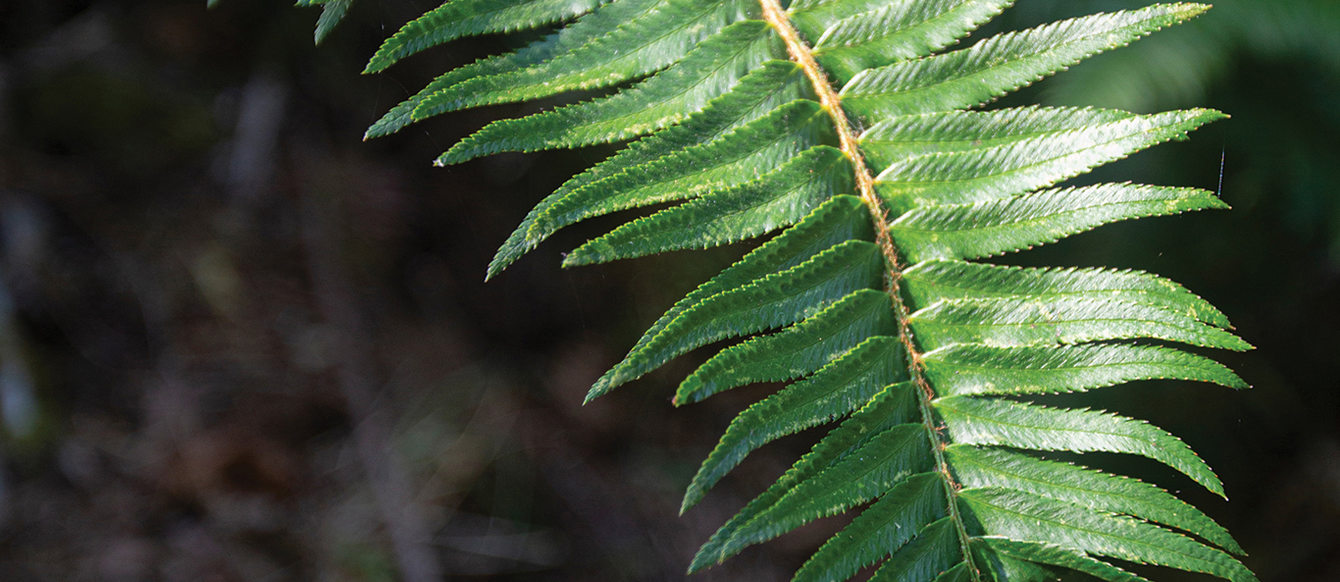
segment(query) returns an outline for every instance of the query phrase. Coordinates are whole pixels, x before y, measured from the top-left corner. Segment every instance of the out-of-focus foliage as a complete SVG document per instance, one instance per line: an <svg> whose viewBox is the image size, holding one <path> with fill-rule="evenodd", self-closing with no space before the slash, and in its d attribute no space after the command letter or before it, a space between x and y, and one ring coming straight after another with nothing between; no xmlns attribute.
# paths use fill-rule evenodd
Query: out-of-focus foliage
<svg viewBox="0 0 1340 582"><path fill-rule="evenodd" d="M1205 103L1234 115L1233 123L1223 124L1221 139L1198 142L1192 149L1223 149L1229 201L1261 218L1275 216L1294 235L1327 239L1331 260L1340 266L1340 199L1334 187L1334 172L1340 164L1333 138L1340 129L1340 111L1333 96L1340 94L1340 2L1329 0L1225 0L1175 35L1161 35L1125 50L1100 57L1049 85L1043 95L1046 102L1061 104L1094 104L1136 111L1156 111L1182 103ZM1080 9L1068 3L1034 2L1021 4L1015 15L1020 20L1058 18ZM1125 5L1118 0L1082 4L1113 6Z"/></svg>
<svg viewBox="0 0 1340 582"><path fill-rule="evenodd" d="M1204 101L1217 84L1233 76L1241 61L1304 61L1314 66L1314 75L1340 75L1340 3L1324 0L1220 1L1205 17L1189 24L1178 34L1158 38L1099 58L1049 86L1046 95L1055 102L1086 103L1145 112L1172 104ZM1078 10L1077 3L1031 2L1017 7L1017 20L1060 18ZM1085 10L1092 6L1124 6L1126 1L1083 2Z"/></svg>
<svg viewBox="0 0 1340 582"><path fill-rule="evenodd" d="M322 10L315 27L314 38L314 43L320 45L347 15L348 11L354 0L296 0L296 6L320 6ZM212 8L218 5L221 0L207 0L207 7Z"/></svg>

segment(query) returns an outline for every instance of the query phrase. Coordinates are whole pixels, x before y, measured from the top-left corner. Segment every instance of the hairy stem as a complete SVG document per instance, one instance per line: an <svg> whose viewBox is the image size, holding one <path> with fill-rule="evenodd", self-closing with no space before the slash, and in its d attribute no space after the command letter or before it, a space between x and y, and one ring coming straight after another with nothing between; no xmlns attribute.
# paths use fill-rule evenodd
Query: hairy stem
<svg viewBox="0 0 1340 582"><path fill-rule="evenodd" d="M858 146L857 135L841 104L840 97L815 59L811 49L800 37L778 0L759 0L763 18L777 33L784 42L790 59L799 65L810 82L821 104L830 116L838 136L840 150L850 159L858 194L870 213L876 235L876 242L882 250L886 265L886 291L890 297L897 321L899 338L905 350L909 376L919 389L919 407L947 501L947 512L957 531L962 553L974 582L981 581L980 573L973 562L969 546L969 536L956 504L958 485L948 466L944 451L948 443L936 421L931 403L936 395L925 376L922 354L915 342L909 324L909 309L901 293L902 272L905 266L894 244L889 225L888 212L875 190L873 177Z"/></svg>

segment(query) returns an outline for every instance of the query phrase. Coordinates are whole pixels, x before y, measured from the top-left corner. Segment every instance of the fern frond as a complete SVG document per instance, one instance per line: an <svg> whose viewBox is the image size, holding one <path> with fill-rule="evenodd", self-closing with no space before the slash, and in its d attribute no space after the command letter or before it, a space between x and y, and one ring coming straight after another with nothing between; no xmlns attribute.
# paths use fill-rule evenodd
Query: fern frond
<svg viewBox="0 0 1340 582"><path fill-rule="evenodd" d="M1015 197L970 203L949 203L910 210L892 222L893 236L911 261L981 258L1029 248L1048 243L1115 221L1198 210L1227 207L1212 192L1196 189L1159 187L1125 184L1105 184L1094 186L1040 191Z"/></svg>
<svg viewBox="0 0 1340 582"><path fill-rule="evenodd" d="M881 137L877 126L874 139L863 139L863 147L877 156L895 158L875 179L877 189L893 208L901 209L928 204L963 203L999 199L1051 185L1160 142L1181 137L1188 131L1223 115L1212 111L1175 112L1145 117L1133 117L1106 123L1097 122L1092 112L1061 109L1056 111L1023 110L1020 121L1051 121L1063 115L1073 116L1069 122L1049 124L1010 123L1011 133L988 131L997 120L990 117L1011 117L1015 110L995 112L990 116L975 115L957 121L954 114L921 116L912 123L928 121L942 130L947 121L954 133L937 131L934 135L945 142L911 142L928 149L943 143L948 151L933 151L920 155L896 155L897 144L890 153L868 145ZM953 151L954 144L966 140L989 142L967 150ZM1087 120L1087 127L1080 129L1063 129L1076 117ZM902 144L909 143L890 135L884 143Z"/></svg>
<svg viewBox="0 0 1340 582"><path fill-rule="evenodd" d="M920 2L903 0L899 2L871 2L862 7L863 11L838 20L809 19L803 11L795 15L797 28L809 38L817 38L814 47L815 58L829 74L842 83L864 70L890 63L925 56L952 44L1011 4L1014 0L943 0Z"/></svg>
<svg viewBox="0 0 1340 582"><path fill-rule="evenodd" d="M1013 346L1078 343L1124 339L1149 338L1180 342L1198 346L1242 350L1249 349L1250 345L1228 332L1196 321L1162 307L1114 300L1079 297L1052 297L1044 295L1030 298L977 298L940 301L914 313L908 318L924 349L933 350L941 346L964 344L981 344L991 346Z"/></svg>
<svg viewBox="0 0 1340 582"><path fill-rule="evenodd" d="M1013 395L1079 392L1140 380L1163 379L1193 380L1218 384L1234 388L1247 388L1246 384L1228 369L1213 360L1174 349L1156 346L1098 344L1070 346L1002 347L967 344L946 346L924 354L925 374L940 394L951 395Z"/></svg>
<svg viewBox="0 0 1340 582"><path fill-rule="evenodd" d="M700 197L692 201L628 223L603 236L588 242L571 252L564 261L565 266L589 264L674 250L719 246L758 236L797 222L834 193L850 191L852 187L850 160L840 151L830 146L816 146L788 161L779 169L756 180L726 191Z"/></svg>
<svg viewBox="0 0 1340 582"><path fill-rule="evenodd" d="M1163 489L1140 481L1034 455L1048 451L1124 453L1160 461L1221 496L1223 483L1188 445L1160 427L1114 413L1047 404L1044 398L1154 379L1191 380L1245 389L1238 375L1207 357L1156 343L1248 350L1221 311L1174 282L1135 270L1009 267L974 261L1046 244L1111 222L1226 207L1212 192L1191 188L1115 183L1075 186L1063 182L1226 117L1205 108L1149 114L1090 108L980 108L1000 96L1206 11L1207 5L1177 2L1086 16L985 38L966 47L946 50L1012 4L1011 0L796 0L785 7L775 0L450 0L388 38L366 68L374 73L424 49L465 36L554 27L526 47L447 71L374 123L367 137L385 135L444 112L599 88L605 94L523 117L492 122L454 145L436 161L450 165L492 154L628 142L625 148L569 180L535 206L503 244L487 270L491 278L560 230L592 217L657 205L568 253L565 267L772 237L671 307L589 391L589 401L707 344L733 339L682 381L673 401L680 406L756 381L785 384L735 417L688 487L681 507L687 511L752 452L785 435L832 423L810 452L713 534L689 565L695 572L815 519L862 507L850 524L815 552L796 574L796 580L844 580L875 566L873 580L963 582L1044 580L1070 569L1107 581L1144 581L1107 560L1154 564L1246 582L1256 579L1234 556L1243 551L1223 527Z"/></svg>
<svg viewBox="0 0 1340 582"><path fill-rule="evenodd" d="M945 503L942 489L935 474L928 472L909 477L888 490L882 497L859 515L850 524L821 547L797 572L794 581L844 580L851 578L860 570L877 562L909 541L925 526L945 517Z"/></svg>
<svg viewBox="0 0 1340 582"><path fill-rule="evenodd" d="M968 489L960 493L960 499L983 528L999 532L1001 536L1009 539L1037 541L1071 548L1095 555L1116 558L1132 562L1167 566L1215 575L1230 580L1255 580L1254 576L1239 562L1224 552L1204 545L1184 536L1145 522L1121 516L1101 513L1087 508L1021 492L997 488Z"/></svg>
<svg viewBox="0 0 1340 582"><path fill-rule="evenodd" d="M318 45L322 43L334 29L346 16L354 0L296 0L296 6L322 6L322 12L317 21L314 34L314 43ZM217 5L217 0L208 0L208 8Z"/></svg>
<svg viewBox="0 0 1340 582"><path fill-rule="evenodd" d="M1109 513L1126 515L1178 528L1201 537L1231 552L1241 554L1242 550L1228 532L1198 510L1157 487L1136 480L1064 463L1039 459L1028 455L1001 449L988 449L956 444L948 448L948 453L964 488L998 487L1046 497Z"/></svg>
<svg viewBox="0 0 1340 582"><path fill-rule="evenodd" d="M1226 316L1207 302L1176 283L1145 272L1098 269L1046 269L1011 267L959 261L925 261L904 271L905 287L917 305L929 305L940 299L976 297L1025 297L1041 294L1057 297L1063 296L1108 297L1123 301L1160 306L1221 328L1232 328Z"/></svg>
<svg viewBox="0 0 1340 582"><path fill-rule="evenodd" d="M802 104L812 102L799 67L787 61L770 61L745 77L733 90L705 106L682 123L647 136L573 178L536 205L498 251L488 270L491 277L558 230L585 218L635 206L677 199L680 190L663 186L679 177L705 189L720 190L752 180L816 143L799 143L800 148L775 154L766 146L762 151L739 155L739 162L727 152L756 142L753 131L765 131L764 127L742 128L760 118L776 113L783 119L807 119L802 112L791 118L782 109L800 99ZM783 125L782 132L804 134L807 121ZM651 193L627 195L623 193L645 184L655 188ZM724 160L723 167L709 165L715 160ZM758 121L765 127L770 121Z"/></svg>
<svg viewBox="0 0 1340 582"><path fill-rule="evenodd" d="M902 357L900 344L895 337L875 336L863 341L805 379L795 383L751 406L733 420L717 446L704 462L688 488L683 504L685 510L694 504L723 476L753 450L777 438L834 420L851 413L874 396L874 392L905 377L905 371L898 364Z"/></svg>
<svg viewBox="0 0 1340 582"><path fill-rule="evenodd" d="M513 67L468 79L440 89L424 98L413 111L413 118L419 120L429 116L465 108L537 99L569 91L607 87L631 80L674 64L731 24L758 12L757 4L741 0L660 0L650 9L629 21L603 23L611 26L580 46L558 51L542 61L522 67Z"/></svg>
<svg viewBox="0 0 1340 582"><path fill-rule="evenodd" d="M750 383L789 380L810 374L867 338L896 333L892 316L887 308L885 297L878 290L862 289L844 297L822 311L776 334L754 338L721 351L706 362L682 382L676 395L677 402L697 401L725 390Z"/></svg>
<svg viewBox="0 0 1340 582"><path fill-rule="evenodd" d="M539 241L561 228L587 218L629 208L682 200L728 189L769 174L804 151L821 145L834 137L826 115L814 101L799 98L735 129L715 140L690 147L577 190L547 209L529 224L529 239Z"/></svg>
<svg viewBox="0 0 1340 582"><path fill-rule="evenodd" d="M1139 10L1110 13L1071 19L1020 32L1008 33L987 39L967 49L863 71L842 89L843 106L859 118L879 120L890 116L968 108L979 105L1047 76L1100 52L1122 46L1150 33L1200 14L1207 6L1192 4L1161 4Z"/></svg>
<svg viewBox="0 0 1340 582"><path fill-rule="evenodd" d="M682 120L686 112L700 109L708 102L726 92L746 74L768 60L776 52L775 39L769 38L764 22L751 20L728 25L720 35L709 38L691 51L680 61L645 81L609 97L560 108L524 118L497 121L459 142L437 160L442 165L467 161L476 157L510 151L532 152L547 149L573 147L605 143L636 137ZM423 107L435 102L430 98Z"/></svg>
<svg viewBox="0 0 1340 582"><path fill-rule="evenodd" d="M404 58L435 46L461 38L485 34L520 31L558 22L585 14L601 4L603 0L456 0L443 4L404 26L385 41L364 69L365 74L380 72Z"/></svg>
<svg viewBox="0 0 1340 582"><path fill-rule="evenodd" d="M745 256L742 260L702 285L674 306L647 331L625 358L597 381L587 396L588 401L653 369L690 350L727 337L737 337L798 321L822 302L835 300L855 290L876 285L882 270L862 274L857 263L853 279L847 279L851 264L819 260L826 249L845 242L874 239L872 229L862 215L863 207L857 198L839 195L819 207L797 225ZM733 312L741 312L741 317L732 317Z"/></svg>
<svg viewBox="0 0 1340 582"><path fill-rule="evenodd" d="M1078 452L1099 451L1134 454L1154 459L1180 471L1214 493L1223 495L1222 485L1208 466L1184 443L1167 432L1140 421L1105 412L1082 409L1060 409L999 399L958 396L938 398L933 404L936 411L944 421L954 443L984 446L1004 446L1037 450Z"/></svg>
<svg viewBox="0 0 1340 582"><path fill-rule="evenodd" d="M789 500L793 504L801 501L794 493L800 486L826 475L831 468L845 463L849 469L856 469L864 452L874 453L879 449L894 446L894 451L885 450L883 454L897 453L920 456L925 461L923 471L929 471L929 451L915 446L916 429L915 416L914 387L910 382L893 385L882 390L860 409L833 429L774 484L749 503L717 531L699 551L690 566L692 572L721 561L748 546L777 536L804 523L806 519L757 520L760 515L778 513L774 508ZM833 509L828 516L839 510Z"/></svg>
<svg viewBox="0 0 1340 582"><path fill-rule="evenodd" d="M999 561L998 571L1005 572L1004 579L1028 579L1029 576L1014 576L1009 574L1009 569L1042 565L1058 566L1078 571L1108 582L1149 582L1144 578L1065 547L1041 542L1022 542L1001 537L984 537L974 541L975 550L984 553L989 550Z"/></svg>
<svg viewBox="0 0 1340 582"><path fill-rule="evenodd" d="M938 582L961 579L967 564L962 559L962 553L953 516L946 516L936 521L920 526L916 536L904 546L896 549L876 571L870 580L884 582L898 582L908 580L924 580Z"/></svg>
<svg viewBox="0 0 1340 582"><path fill-rule="evenodd" d="M606 4L602 10L590 12L556 32L533 42L525 47L510 53L489 57L447 72L435 79L419 92L395 107L370 127L365 137L377 137L396 132L412 123L443 112L445 108L435 107L420 108L430 97L473 79L514 73L598 40L624 22L649 15L656 7L659 0L622 0Z"/></svg>

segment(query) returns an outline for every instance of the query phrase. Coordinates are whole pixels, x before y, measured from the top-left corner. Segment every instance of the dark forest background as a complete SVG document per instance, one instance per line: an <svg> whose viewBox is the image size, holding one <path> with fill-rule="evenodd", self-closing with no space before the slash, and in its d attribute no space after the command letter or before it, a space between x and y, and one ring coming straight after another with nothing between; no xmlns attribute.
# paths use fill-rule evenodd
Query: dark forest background
<svg viewBox="0 0 1340 582"><path fill-rule="evenodd" d="M679 411L668 404L674 381L702 358L692 356L589 406L579 406L586 388L664 308L743 250L671 255L575 270L559 270L560 255L611 222L569 228L487 285L481 279L492 252L535 201L610 149L503 156L439 170L428 162L457 139L492 119L534 111L538 105L503 106L447 115L377 142L360 142L363 128L443 69L510 47L515 40L489 37L442 47L371 78L357 74L384 36L436 4L429 0L362 0L321 48L311 45L317 12L260 0L226 0L207 12L203 0L0 2L0 580L194 581L381 580L679 580L696 546L812 443L814 431L768 446L685 517L676 516L681 491L734 412L771 388L762 385ZM1093 405L1148 419L1186 439L1221 474L1232 502L1223 502L1153 463L1111 457L1098 461L1178 491L1234 532L1262 580L1340 581L1340 191L1340 4L1331 0L1223 0L1207 17L1083 64L1004 102L1109 105L1141 112L1209 105L1234 118L1103 169L1090 178L1218 188L1235 210L1118 224L1010 259L1022 263L1141 268L1176 279L1223 308L1256 351L1215 354L1255 386L1245 393L1201 385L1148 382L1093 394ZM783 580L842 519L835 517L753 550L692 580ZM1026 0L993 25L999 29L1145 2ZM1209 579L1154 570L1161 580Z"/></svg>

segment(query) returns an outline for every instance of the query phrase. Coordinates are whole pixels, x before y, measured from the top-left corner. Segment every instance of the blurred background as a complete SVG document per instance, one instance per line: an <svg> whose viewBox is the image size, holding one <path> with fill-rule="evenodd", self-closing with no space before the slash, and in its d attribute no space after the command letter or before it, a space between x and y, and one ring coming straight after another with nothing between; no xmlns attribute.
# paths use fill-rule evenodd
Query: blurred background
<svg viewBox="0 0 1340 582"><path fill-rule="evenodd" d="M481 277L493 251L536 200L611 149L501 156L440 170L428 162L457 139L494 118L519 115L547 105L503 106L445 116L376 142L361 143L362 129L444 69L509 47L516 39L481 38L436 49L371 78L357 74L383 37L436 4L430 0L364 0L319 48L311 43L318 12L259 0L226 0L207 12L202 0L0 2L0 579L129 581L450 580L678 580L698 544L813 443L814 430L768 446L684 517L676 515L683 488L733 414L771 388L758 385L679 411L668 403L674 382L704 357L691 356L588 406L579 406L586 389L668 305L744 250L677 254L576 270L559 270L560 254L613 224L607 220L569 228L486 286ZM1148 382L1092 394L1093 405L1151 420L1186 439L1221 474L1232 502L1224 502L1151 463L1112 458L1101 462L1175 490L1234 532L1262 580L1340 581L1340 212L1340 4L1330 0L1223 0L1208 16L1074 68L1002 103L1095 104L1144 112L1206 105L1232 114L1185 142L1165 145L1101 169L1088 180L1130 180L1218 189L1235 210L1119 224L1008 259L1020 263L1141 268L1170 276L1220 306L1257 351L1216 355L1255 386L1251 391ZM746 553L692 580L784 580L842 522L834 517ZM984 33L1145 2L1021 2ZM1154 570L1161 581L1209 579Z"/></svg>

